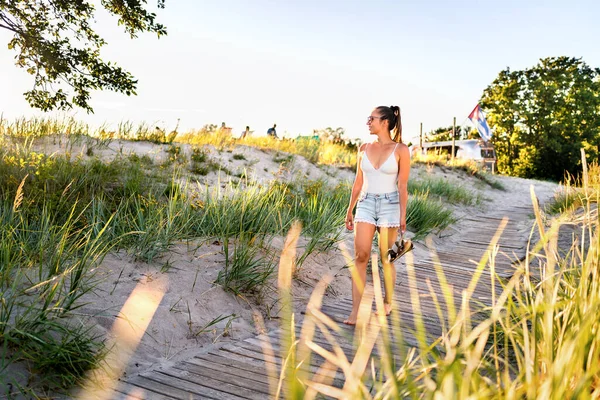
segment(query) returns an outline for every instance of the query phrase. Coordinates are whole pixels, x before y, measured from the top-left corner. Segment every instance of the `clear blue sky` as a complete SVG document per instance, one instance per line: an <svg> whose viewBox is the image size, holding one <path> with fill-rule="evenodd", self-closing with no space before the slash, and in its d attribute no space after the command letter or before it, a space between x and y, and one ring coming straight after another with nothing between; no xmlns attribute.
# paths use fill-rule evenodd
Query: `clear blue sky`
<svg viewBox="0 0 600 400"><path fill-rule="evenodd" d="M225 121L237 134L247 125L258 134L264 134L272 123L277 123L279 134L311 134L312 129L344 127L348 136L368 140L366 118L374 107L380 105L398 105L402 108L405 142L416 139L421 121L425 132L452 123L453 116L461 124L478 101L483 91L504 68L523 69L535 65L540 58L555 56L580 57L591 66L600 68L600 2L594 0L574 1L498 1L302 0L167 0L166 9L158 11L159 20L168 26L168 36L158 39L149 33L131 41L113 18L102 12L97 15L98 29L108 42L102 54L130 71L139 79L138 96L130 97L109 92L94 92L92 104L96 114L88 115L80 109L69 113L95 126L105 122L114 126L121 120L155 123L172 129L180 117L182 130ZM11 35L0 29L0 110L6 118L41 115L39 111L30 109L21 94L31 88L33 80L14 65L14 54L5 47Z"/></svg>

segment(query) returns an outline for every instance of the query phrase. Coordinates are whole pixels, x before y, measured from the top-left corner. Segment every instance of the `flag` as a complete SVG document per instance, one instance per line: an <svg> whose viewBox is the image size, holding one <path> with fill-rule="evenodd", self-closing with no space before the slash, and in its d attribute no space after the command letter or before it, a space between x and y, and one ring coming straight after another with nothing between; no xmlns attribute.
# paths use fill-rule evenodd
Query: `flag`
<svg viewBox="0 0 600 400"><path fill-rule="evenodd" d="M484 114L478 103L468 117L471 121L476 127L482 139L487 142L491 139L492 133L488 125Z"/></svg>

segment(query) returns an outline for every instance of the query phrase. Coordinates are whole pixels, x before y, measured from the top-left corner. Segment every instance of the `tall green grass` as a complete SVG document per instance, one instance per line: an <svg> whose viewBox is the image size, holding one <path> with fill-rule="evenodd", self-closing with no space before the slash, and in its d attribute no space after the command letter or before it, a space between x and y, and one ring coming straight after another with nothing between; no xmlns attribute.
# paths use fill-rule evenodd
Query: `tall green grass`
<svg viewBox="0 0 600 400"><path fill-rule="evenodd" d="M445 208L443 204L439 201L429 199L428 193L421 193L411 196L408 202L406 216L408 229L415 234L415 239L420 239L433 232L440 232L456 221L451 211Z"/></svg>
<svg viewBox="0 0 600 400"><path fill-rule="evenodd" d="M478 193L475 193L454 182L441 178L427 178L419 180L409 180L408 185L408 189L409 193L414 194L429 193L429 195L441 198L452 204L473 205L480 205L483 199L482 195Z"/></svg>
<svg viewBox="0 0 600 400"><path fill-rule="evenodd" d="M90 132L70 120L59 122L36 120L10 124L0 121L4 144L0 150L0 375L5 377L14 364L23 363L31 375L38 377L31 385L59 391L79 382L84 372L100 363L104 352L102 343L76 314L82 295L95 289L95 269L109 251L124 249L135 259L150 263L161 258L178 242L195 239L218 240L223 246L225 264L215 283L234 293L260 297L273 275L276 258L269 246L272 239L283 236L299 220L307 241L294 260L298 268L313 254L331 249L339 240L343 231L343 218L349 199L350 185L331 186L321 181L274 182L263 185L243 179L238 182L212 188L197 185L185 175L184 166L174 162L164 168L155 168L153 162L146 157L117 155L110 162L58 154L48 155L34 151L33 140L38 136L62 134L65 140L76 140ZM408 226L421 237L452 222L451 214L436 200L423 193L410 199L408 206ZM304 151L308 158L322 163L329 148L312 142L300 145L291 141L278 141L281 150ZM117 135L142 137L149 131L124 124ZM343 165L354 161L331 155L332 162ZM348 154L336 148L330 152L343 157ZM0 382L18 385L18 380ZM104 132L109 141L112 134Z"/></svg>
<svg viewBox="0 0 600 400"><path fill-rule="evenodd" d="M19 118L13 121L9 121L0 117L0 135L4 135L12 137L26 138L59 135L74 136L87 135L91 133L90 127L86 124L77 120L73 117L64 116L62 117L47 117Z"/></svg>
<svg viewBox="0 0 600 400"><path fill-rule="evenodd" d="M20 186L12 205L4 200L0 209L0 292L0 344L2 351L0 366L0 376L7 376L10 363L25 362L36 377L37 384L53 389L67 388L81 381L85 372L97 365L103 352L102 342L87 328L71 318L72 312L82 305L79 301L82 295L94 289L95 284L93 268L99 264L112 246L106 233L112 222L110 218L102 227L91 224L82 226L83 213L76 213L75 206L59 225L55 223L57 216L44 203L37 218L30 218L23 210L23 186ZM4 380L3 384L11 383L18 387L18 380L14 382Z"/></svg>
<svg viewBox="0 0 600 400"><path fill-rule="evenodd" d="M555 195L553 199L544 209L551 214L562 213L570 213L585 206L587 202L595 202L595 198L600 197L600 167L596 161L589 165L586 175L588 178L585 183L583 176L577 177L570 175L566 175L560 190Z"/></svg>
<svg viewBox="0 0 600 400"><path fill-rule="evenodd" d="M374 298L380 316L370 315L370 306L366 307L356 331L359 338L354 358L346 360L333 333L341 331L337 324L319 310L323 291L317 291L307 309L301 335L297 338L290 329L281 349L281 360L294 360L294 365L282 365L279 385L274 387L287 387L289 391L276 393L278 398L314 398L319 395L340 398L388 399L392 398L433 399L594 399L600 397L600 312L600 244L598 211L595 206L598 196L589 183L600 176L589 176L581 189L584 199L583 211L565 222L564 217L547 222L538 205L538 201L532 189L532 206L538 240L530 239L525 259L515 264L515 272L508 282L496 276L497 241L506 223L500 225L486 252L475 266L468 288L462 292L460 299L454 298L451 281L439 264L436 268L440 288L435 292L431 286L430 294L434 301L442 329L441 337L432 337L424 321L411 252L406 255L408 282L413 310L409 318L413 318L416 343L413 347L402 340L406 327L402 321L390 325L383 315L383 302L378 278L374 276ZM486 275L491 288L487 307L472 297L474 288ZM566 223L579 225L576 240L565 248L561 227ZM326 359L322 368L312 373L304 367L316 353ZM331 371L340 371L345 376L345 386L333 387ZM316 329L323 333L332 350L327 350L318 342L313 341ZM391 344L396 339L403 356L399 363L394 363ZM293 310L288 308L289 315L284 318L287 323L294 320ZM380 338L377 355L372 353L378 334ZM365 300L371 305L372 297Z"/></svg>
<svg viewBox="0 0 600 400"><path fill-rule="evenodd" d="M261 243L257 236L253 236L245 233L236 238L233 244L233 250L230 254L230 241L224 242L225 266L218 274L216 282L224 287L224 289L232 292L237 295L246 294L252 294L260 298L267 287L272 274L275 268L275 254L269 250L265 243Z"/></svg>
<svg viewBox="0 0 600 400"><path fill-rule="evenodd" d="M412 158L413 163L428 165L429 166L434 165L444 169L448 168L454 170L462 171L481 180L483 182L493 188L499 190L506 190L504 186L501 182L494 178L492 174L475 161L466 159L448 159L448 155L425 154L427 155L418 155Z"/></svg>

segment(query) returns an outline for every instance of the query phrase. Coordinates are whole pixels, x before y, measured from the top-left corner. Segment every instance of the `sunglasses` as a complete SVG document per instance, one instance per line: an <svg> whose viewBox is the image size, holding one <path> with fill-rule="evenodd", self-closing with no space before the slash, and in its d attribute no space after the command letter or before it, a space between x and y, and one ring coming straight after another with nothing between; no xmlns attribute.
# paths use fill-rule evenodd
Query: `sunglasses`
<svg viewBox="0 0 600 400"><path fill-rule="evenodd" d="M376 117L377 118L381 120L385 120L385 117L375 116L369 116L368 119L367 119L369 123L373 121Z"/></svg>

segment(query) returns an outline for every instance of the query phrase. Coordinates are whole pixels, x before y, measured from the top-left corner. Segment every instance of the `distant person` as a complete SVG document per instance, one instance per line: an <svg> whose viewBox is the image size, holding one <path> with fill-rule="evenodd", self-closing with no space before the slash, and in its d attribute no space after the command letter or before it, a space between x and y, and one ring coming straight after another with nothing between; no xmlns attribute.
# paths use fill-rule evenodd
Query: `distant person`
<svg viewBox="0 0 600 400"><path fill-rule="evenodd" d="M227 127L225 122L222 122L221 127L219 129L222 133L229 134L231 134L232 129L231 127Z"/></svg>
<svg viewBox="0 0 600 400"><path fill-rule="evenodd" d="M273 127L269 128L267 132L267 135L272 137L277 138L276 129L276 124L274 124Z"/></svg>
<svg viewBox="0 0 600 400"><path fill-rule="evenodd" d="M376 137L372 143L361 145L358 151L356 176L351 192L350 200L345 220L346 228L354 232L355 266L357 274L353 274L352 285L352 312L343 323L355 326L366 280L366 272L374 236L378 231L381 260L383 265L385 293L384 303L385 315L389 315L392 310L392 302L396 277L396 273L393 262L397 256L388 257L388 250L392 249L399 234L403 234L406 229L407 184L410 170L410 151L401 139L402 130L400 109L396 106L380 106L373 110L367 120L367 124L370 134ZM356 205L356 211L353 217L353 210ZM376 264L371 268L377 268Z"/></svg>
<svg viewBox="0 0 600 400"><path fill-rule="evenodd" d="M248 126L246 126L245 131L242 133L241 138L242 139L244 139L249 136L251 132L250 131L250 127Z"/></svg>

